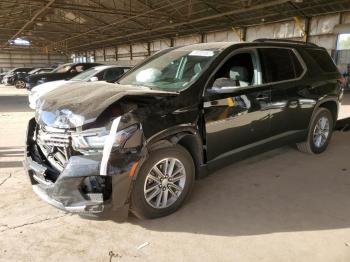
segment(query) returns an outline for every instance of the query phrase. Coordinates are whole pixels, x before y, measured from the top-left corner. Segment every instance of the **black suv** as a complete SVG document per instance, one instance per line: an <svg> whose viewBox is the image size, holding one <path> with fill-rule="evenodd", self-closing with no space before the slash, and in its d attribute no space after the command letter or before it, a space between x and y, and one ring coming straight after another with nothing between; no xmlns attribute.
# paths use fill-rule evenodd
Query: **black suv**
<svg viewBox="0 0 350 262"><path fill-rule="evenodd" d="M29 91L30 90L37 85L52 81L61 80L68 80L86 70L92 67L100 65L99 63L68 63L59 66L51 72L47 73L36 74L30 75L25 78L26 83L26 87Z"/></svg>
<svg viewBox="0 0 350 262"><path fill-rule="evenodd" d="M31 119L28 126L25 167L31 180L34 191L45 201L61 209L82 214L100 215L128 208L139 218L153 218L167 215L178 209L189 196L195 179L225 163L230 163L240 158L286 144L296 144L301 151L313 154L322 153L328 146L337 118L340 98L343 92L339 82L341 76L326 50L315 45L289 41L281 42L261 39L251 43L208 43L173 48L159 52L132 69L116 84L97 82L85 83L83 87L63 87L53 91L42 97L38 104L35 118Z"/></svg>

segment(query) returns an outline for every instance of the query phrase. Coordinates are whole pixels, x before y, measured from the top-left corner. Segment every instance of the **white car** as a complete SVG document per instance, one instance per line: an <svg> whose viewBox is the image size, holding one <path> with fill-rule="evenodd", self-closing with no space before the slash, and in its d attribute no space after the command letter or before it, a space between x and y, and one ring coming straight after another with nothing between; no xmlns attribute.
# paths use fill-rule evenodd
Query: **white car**
<svg viewBox="0 0 350 262"><path fill-rule="evenodd" d="M39 98L45 94L51 91L60 87L79 82L100 81L114 82L118 80L124 73L128 71L131 67L127 66L104 65L100 66L93 67L68 80L62 80L47 82L34 87L29 93L28 97L29 101L29 107L36 110L36 105Z"/></svg>
<svg viewBox="0 0 350 262"><path fill-rule="evenodd" d="M36 107L36 104L39 97L57 88L65 85L71 83L75 82L74 81L58 80L59 81L54 81L41 84L35 87L30 91L29 92L28 98L29 100L29 107L33 109L37 108Z"/></svg>

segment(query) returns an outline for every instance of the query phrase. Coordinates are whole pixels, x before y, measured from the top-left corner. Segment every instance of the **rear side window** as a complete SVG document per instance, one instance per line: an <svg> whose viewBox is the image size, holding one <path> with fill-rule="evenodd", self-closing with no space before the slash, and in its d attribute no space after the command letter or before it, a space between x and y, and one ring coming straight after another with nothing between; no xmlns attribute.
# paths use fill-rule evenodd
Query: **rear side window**
<svg viewBox="0 0 350 262"><path fill-rule="evenodd" d="M300 76L303 72L303 68L296 56L294 52L290 49L276 48L260 48L259 52L261 60L263 76L263 83L269 83L290 80L294 79Z"/></svg>
<svg viewBox="0 0 350 262"><path fill-rule="evenodd" d="M334 63L332 59L329 55L327 51L323 49L306 49L307 52L318 65L324 72L336 72L337 70L337 68Z"/></svg>

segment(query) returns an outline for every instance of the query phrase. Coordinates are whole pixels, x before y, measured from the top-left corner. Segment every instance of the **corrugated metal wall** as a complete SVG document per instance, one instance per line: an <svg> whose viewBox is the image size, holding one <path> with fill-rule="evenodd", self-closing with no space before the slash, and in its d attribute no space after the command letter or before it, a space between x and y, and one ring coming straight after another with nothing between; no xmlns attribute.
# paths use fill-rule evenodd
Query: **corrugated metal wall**
<svg viewBox="0 0 350 262"><path fill-rule="evenodd" d="M45 67L65 63L67 60L66 56L51 53L47 54L43 53L44 52L39 53L32 50L13 50L9 51L3 50L0 53L0 72L7 71L13 68L18 67Z"/></svg>
<svg viewBox="0 0 350 262"><path fill-rule="evenodd" d="M309 32L308 41L326 48L331 55L336 50L337 38L337 34L332 33L334 26L340 23L350 23L350 12L345 13L312 17L309 22L301 18L299 25L295 20L291 21L248 27L246 31L246 41L252 41L259 38L290 39L297 40L303 40L303 32L309 23ZM182 37L178 37L173 39L155 40L149 43L141 43L130 45L127 44L112 48L99 49L88 53L91 54L95 53L97 62L104 62L124 64L135 64L149 55L171 46L175 46L191 44L203 42L218 42L223 41L236 42L240 41L239 33L232 30L225 30L216 32L208 32L201 35L193 35ZM76 54L78 57L85 54Z"/></svg>

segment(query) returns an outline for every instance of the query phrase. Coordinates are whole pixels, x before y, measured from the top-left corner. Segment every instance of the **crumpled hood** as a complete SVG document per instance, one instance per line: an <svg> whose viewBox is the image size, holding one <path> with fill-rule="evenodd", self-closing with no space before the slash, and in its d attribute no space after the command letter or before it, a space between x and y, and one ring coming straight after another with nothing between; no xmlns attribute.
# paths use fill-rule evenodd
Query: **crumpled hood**
<svg viewBox="0 0 350 262"><path fill-rule="evenodd" d="M41 97L36 112L36 118L39 124L44 124L48 126L62 128L75 128L95 121L98 116L110 105L125 96L161 96L176 95L178 93L152 90L146 87L114 84L103 82L84 82L82 83L74 83L67 85L65 85L46 94Z"/></svg>

